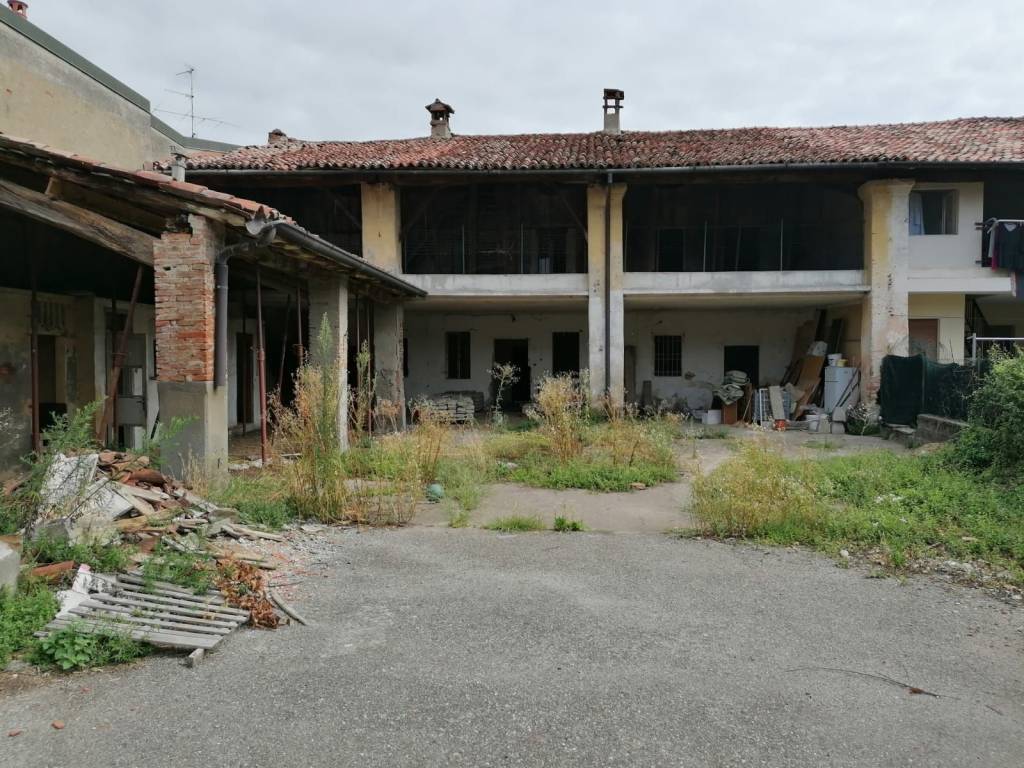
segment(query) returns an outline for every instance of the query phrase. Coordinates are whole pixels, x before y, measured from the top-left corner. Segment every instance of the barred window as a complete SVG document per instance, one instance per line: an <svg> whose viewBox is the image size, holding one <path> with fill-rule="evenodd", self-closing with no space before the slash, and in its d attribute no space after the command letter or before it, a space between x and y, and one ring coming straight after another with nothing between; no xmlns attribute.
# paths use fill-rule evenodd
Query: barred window
<svg viewBox="0 0 1024 768"><path fill-rule="evenodd" d="M446 337L446 347L447 379L470 379L470 332L447 332Z"/></svg>
<svg viewBox="0 0 1024 768"><path fill-rule="evenodd" d="M682 352L681 348L682 342L681 336L676 335L672 336L654 336L654 376L682 376Z"/></svg>

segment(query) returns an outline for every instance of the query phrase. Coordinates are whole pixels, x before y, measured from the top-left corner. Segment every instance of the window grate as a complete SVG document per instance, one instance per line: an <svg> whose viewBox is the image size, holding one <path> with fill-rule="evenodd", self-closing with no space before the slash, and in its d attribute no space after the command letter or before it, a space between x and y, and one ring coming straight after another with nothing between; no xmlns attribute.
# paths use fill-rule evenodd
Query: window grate
<svg viewBox="0 0 1024 768"><path fill-rule="evenodd" d="M681 336L676 335L672 336L654 336L654 376L682 376L682 341Z"/></svg>
<svg viewBox="0 0 1024 768"><path fill-rule="evenodd" d="M446 366L448 379L471 379L470 368L470 332L447 332L446 337Z"/></svg>

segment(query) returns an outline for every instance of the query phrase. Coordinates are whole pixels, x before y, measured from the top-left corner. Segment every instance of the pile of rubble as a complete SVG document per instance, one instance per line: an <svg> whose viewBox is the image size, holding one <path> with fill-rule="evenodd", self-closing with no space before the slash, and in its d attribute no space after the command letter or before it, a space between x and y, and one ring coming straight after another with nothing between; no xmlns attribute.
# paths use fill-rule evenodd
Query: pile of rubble
<svg viewBox="0 0 1024 768"><path fill-rule="evenodd" d="M31 538L48 537L71 542L110 543L120 540L138 544L140 556L145 557L159 541L177 551L206 552L217 557L231 557L269 569L275 567L245 544L204 542L200 539L268 540L284 541L281 535L257 530L239 523L237 510L219 506L196 495L180 482L153 467L148 457L112 451L70 456L56 455L44 479L35 519L28 532Z"/></svg>

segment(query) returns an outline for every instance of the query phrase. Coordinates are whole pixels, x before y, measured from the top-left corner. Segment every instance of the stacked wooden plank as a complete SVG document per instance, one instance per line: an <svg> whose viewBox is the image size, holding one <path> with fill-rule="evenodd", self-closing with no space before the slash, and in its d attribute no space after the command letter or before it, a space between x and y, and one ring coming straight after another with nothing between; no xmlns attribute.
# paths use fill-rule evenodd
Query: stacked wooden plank
<svg viewBox="0 0 1024 768"><path fill-rule="evenodd" d="M163 582L146 583L140 574L121 574L108 580L109 591L96 592L67 612L60 614L37 635L42 636L72 625L91 633L115 631L127 634L134 639L163 647L209 650L216 646L223 638L248 621L249 612L228 605L222 593L216 590L197 595L179 586Z"/></svg>

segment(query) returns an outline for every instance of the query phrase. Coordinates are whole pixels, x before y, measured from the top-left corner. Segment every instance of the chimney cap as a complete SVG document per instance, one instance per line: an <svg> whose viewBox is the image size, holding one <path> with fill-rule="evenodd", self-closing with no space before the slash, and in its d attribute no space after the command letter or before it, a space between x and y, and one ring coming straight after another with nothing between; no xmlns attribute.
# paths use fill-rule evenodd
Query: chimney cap
<svg viewBox="0 0 1024 768"><path fill-rule="evenodd" d="M432 116L448 116L452 115L456 112L449 104L442 102L439 98L435 98L435 101L425 107Z"/></svg>
<svg viewBox="0 0 1024 768"><path fill-rule="evenodd" d="M283 143L289 140L289 138L285 132L278 128L275 128L268 133L268 137L267 144L272 145Z"/></svg>
<svg viewBox="0 0 1024 768"><path fill-rule="evenodd" d="M604 99L607 101L620 100L624 99L624 91L619 89L605 88L604 91Z"/></svg>
<svg viewBox="0 0 1024 768"><path fill-rule="evenodd" d="M28 2L21 0L7 0L7 4L10 10L22 17L27 19Z"/></svg>

